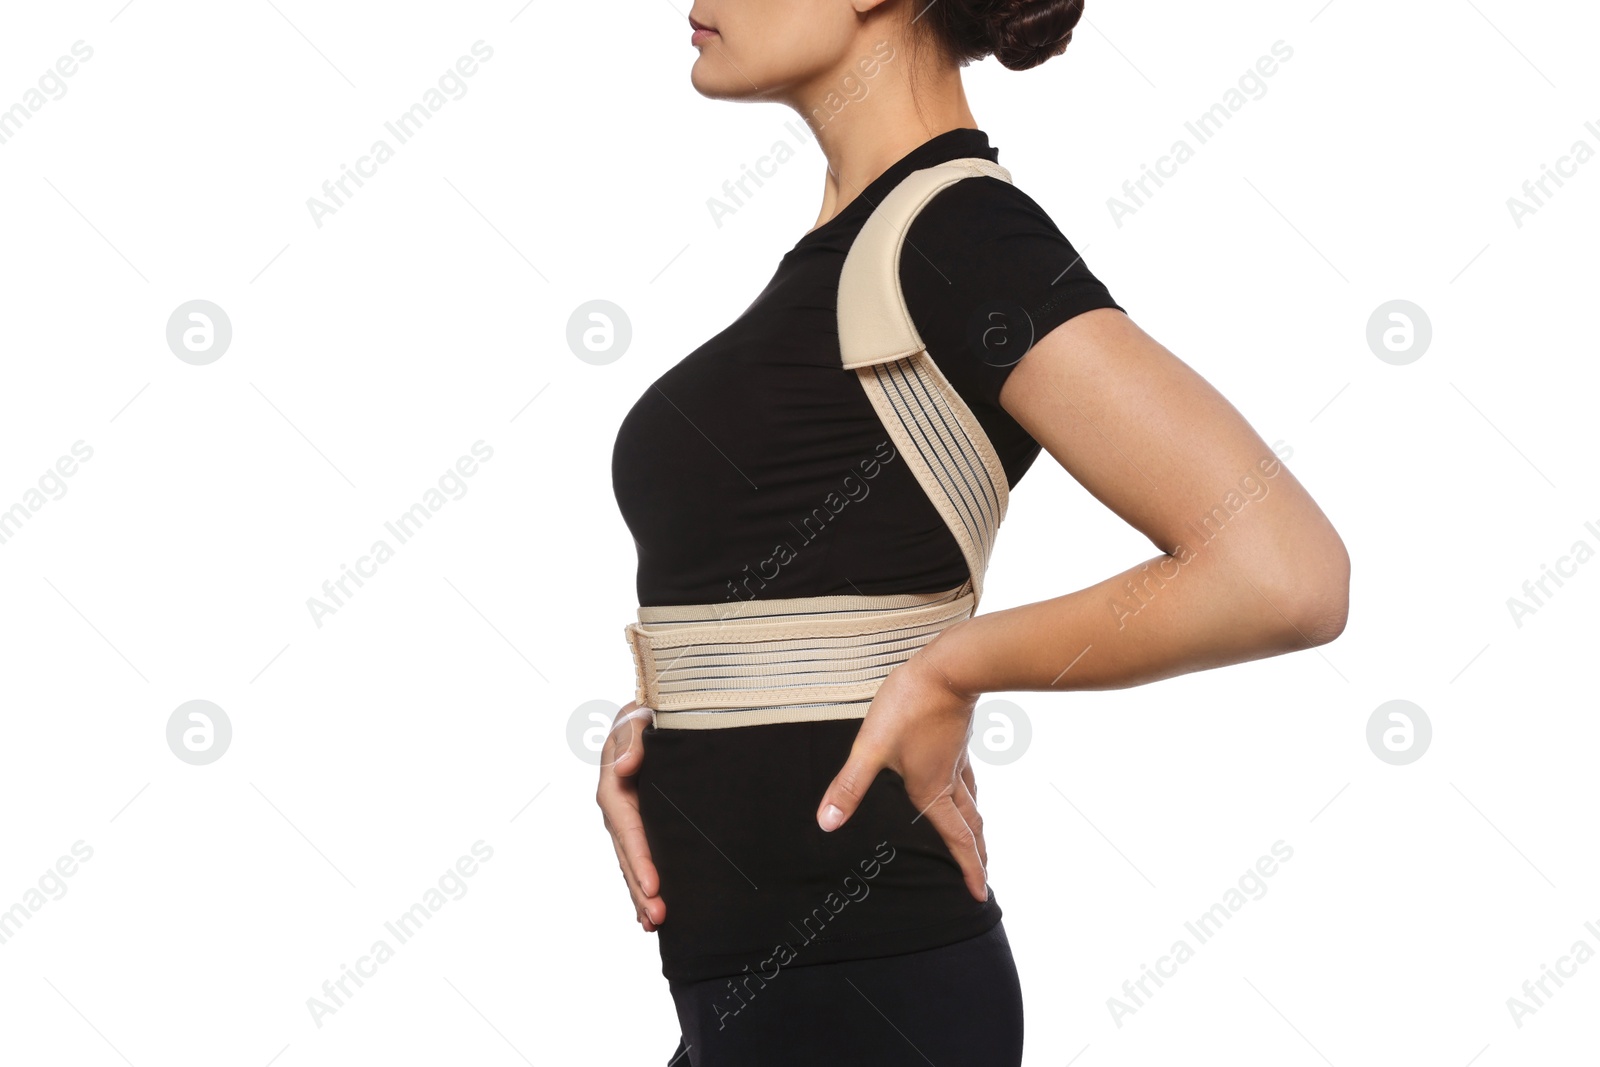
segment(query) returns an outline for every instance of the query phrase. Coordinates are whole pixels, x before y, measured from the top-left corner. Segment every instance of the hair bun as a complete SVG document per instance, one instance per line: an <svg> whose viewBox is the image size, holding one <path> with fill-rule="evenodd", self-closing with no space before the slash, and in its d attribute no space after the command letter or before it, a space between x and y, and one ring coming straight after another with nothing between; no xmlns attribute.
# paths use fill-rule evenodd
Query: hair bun
<svg viewBox="0 0 1600 1067"><path fill-rule="evenodd" d="M984 17L991 52L1002 65L1013 70L1026 70L1064 52L1083 13L1083 0L996 0Z"/></svg>
<svg viewBox="0 0 1600 1067"><path fill-rule="evenodd" d="M1006 68L1017 70L1029 69L1064 51L1083 12L1083 0L931 0L913 22L927 16L924 26L928 27L945 52L962 66L992 54Z"/></svg>

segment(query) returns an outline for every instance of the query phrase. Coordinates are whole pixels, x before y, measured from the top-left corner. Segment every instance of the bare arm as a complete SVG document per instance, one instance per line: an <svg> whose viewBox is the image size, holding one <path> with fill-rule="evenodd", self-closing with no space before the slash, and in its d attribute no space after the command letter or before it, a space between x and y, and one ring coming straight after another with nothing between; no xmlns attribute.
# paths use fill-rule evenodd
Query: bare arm
<svg viewBox="0 0 1600 1067"><path fill-rule="evenodd" d="M965 759L973 708L982 692L1117 688L1326 643L1342 632L1347 614L1349 559L1343 543L1314 501L1236 410L1207 382L1115 309L1098 309L1073 317L1038 342L1012 371L1000 395L1001 405L1090 492L1152 541L1163 554L1083 590L962 621L950 627L883 680L844 765L819 802L818 822L829 831L846 822L882 768L900 773L911 801L928 816L963 869L969 891L977 900L986 898L986 852Z"/></svg>
<svg viewBox="0 0 1600 1067"><path fill-rule="evenodd" d="M1232 405L1204 379L1117 310L1103 308L1074 317L1043 338L1012 371L1000 395L1001 404L1084 488L1151 540L1162 554L1077 592L975 617L948 629L925 651L954 690L966 694L1021 690L1110 689L1305 648L1330 641L1343 630L1347 614L1349 558L1341 540L1317 504Z"/></svg>

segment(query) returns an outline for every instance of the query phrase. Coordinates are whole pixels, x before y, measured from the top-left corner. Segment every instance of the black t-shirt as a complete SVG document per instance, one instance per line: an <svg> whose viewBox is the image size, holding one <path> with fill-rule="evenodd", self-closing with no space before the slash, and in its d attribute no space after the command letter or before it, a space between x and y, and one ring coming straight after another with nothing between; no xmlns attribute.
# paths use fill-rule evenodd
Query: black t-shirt
<svg viewBox="0 0 1600 1067"><path fill-rule="evenodd" d="M835 217L804 236L783 257L770 281L737 320L668 370L639 399L622 423L613 452L614 494L638 548L637 591L640 605L708 604L740 599L943 591L960 584L968 569L959 547L905 462L873 463L893 448L855 372L842 369L835 306L841 269L852 242L875 205L911 171L963 156L998 158L982 131L959 128L934 137L891 166ZM908 309L930 355L979 420L1014 486L1037 456L1040 446L997 402L1001 387L1027 344L1083 310L1118 306L1039 205L1017 187L996 177L967 177L935 194L912 223L901 254L900 277Z"/></svg>
<svg viewBox="0 0 1600 1067"><path fill-rule="evenodd" d="M945 591L969 577L959 546L887 434L855 373L842 368L835 303L845 255L874 207L912 171L969 155L999 161L982 130L956 129L933 137L893 164L835 217L799 239L754 301L731 325L662 374L627 414L614 443L614 494L638 548L637 592L641 606L711 604L733 600ZM641 814L669 913L658 935L665 977L683 982L764 970L789 954L792 966L934 948L983 933L1001 918L993 895L980 904L967 894L958 865L928 821L918 818L897 775L884 771L845 828L825 834L813 817L823 792L848 755L860 719L702 730L648 730L638 779ZM1028 345L1077 313L1118 306L1039 205L1014 185L988 175L965 178L934 194L909 227L899 265L908 310L929 353L983 426L1013 487L1039 454L1040 446L997 402L1001 387ZM843 880L853 872L864 891L857 905ZM865 863L877 872L869 887L859 877Z"/></svg>

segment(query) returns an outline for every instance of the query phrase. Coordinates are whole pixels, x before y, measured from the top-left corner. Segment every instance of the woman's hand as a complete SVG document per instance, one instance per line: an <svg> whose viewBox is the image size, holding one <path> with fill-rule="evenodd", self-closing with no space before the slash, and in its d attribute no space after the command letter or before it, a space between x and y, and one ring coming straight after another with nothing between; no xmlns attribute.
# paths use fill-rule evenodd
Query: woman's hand
<svg viewBox="0 0 1600 1067"><path fill-rule="evenodd" d="M975 806L976 788L967 749L977 695L955 691L930 656L936 644L958 627L958 622L889 674L876 693L844 766L825 792L816 817L824 830L835 830L850 818L882 769L889 768L902 777L909 800L935 827L962 869L969 892L980 901L988 898L985 870L987 858L980 817Z"/></svg>
<svg viewBox="0 0 1600 1067"><path fill-rule="evenodd" d="M601 753L600 777L596 800L602 811L605 825L610 833L621 870L633 900L637 918L645 932L652 932L664 922L666 907L660 895L659 877L651 858L640 815L637 784L633 777L641 766L643 755L643 730L650 711L631 701L620 709Z"/></svg>

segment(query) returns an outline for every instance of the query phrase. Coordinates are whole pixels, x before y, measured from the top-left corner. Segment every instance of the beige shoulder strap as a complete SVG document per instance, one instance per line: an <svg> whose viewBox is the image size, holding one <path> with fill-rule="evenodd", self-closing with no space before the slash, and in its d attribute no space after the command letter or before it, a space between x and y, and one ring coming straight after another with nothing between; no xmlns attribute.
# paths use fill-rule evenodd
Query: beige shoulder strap
<svg viewBox="0 0 1600 1067"><path fill-rule="evenodd" d="M899 273L900 254L913 220L935 193L964 178L987 175L1010 182L1010 172L989 160L971 156L915 171L904 179L877 205L854 241L843 266L837 303L838 325L843 367L856 372L883 424L956 539L969 566L975 611L997 531L1008 504L1008 483L1000 460L974 415L926 351L905 304Z"/></svg>

